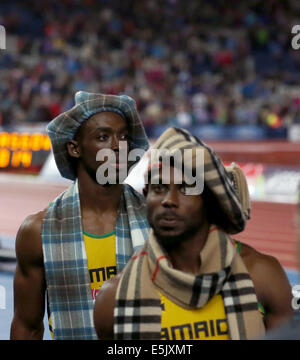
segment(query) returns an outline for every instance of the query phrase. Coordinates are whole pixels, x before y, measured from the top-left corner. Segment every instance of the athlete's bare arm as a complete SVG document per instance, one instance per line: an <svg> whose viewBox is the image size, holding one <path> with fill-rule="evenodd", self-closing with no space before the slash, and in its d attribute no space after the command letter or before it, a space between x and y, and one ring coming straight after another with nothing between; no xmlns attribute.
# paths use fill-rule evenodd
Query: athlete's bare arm
<svg viewBox="0 0 300 360"><path fill-rule="evenodd" d="M117 288L120 278L120 273L115 277L110 279L103 284L97 296L94 309L94 323L97 334L100 340L106 340L113 339L114 335L113 333L114 317L114 313L115 299Z"/></svg>
<svg viewBox="0 0 300 360"><path fill-rule="evenodd" d="M42 339L44 331L43 321L45 305L45 280L41 236L41 226L46 210L30 216L25 219L18 232L16 240L16 249L17 265L14 280L14 315L11 327L11 339Z"/></svg>
<svg viewBox="0 0 300 360"><path fill-rule="evenodd" d="M293 316L293 310L291 306L292 296L290 284L285 272L277 259L271 256L260 253L253 248L243 243L241 255L252 279L258 300L265 310L266 314L264 321L267 330L278 326Z"/></svg>

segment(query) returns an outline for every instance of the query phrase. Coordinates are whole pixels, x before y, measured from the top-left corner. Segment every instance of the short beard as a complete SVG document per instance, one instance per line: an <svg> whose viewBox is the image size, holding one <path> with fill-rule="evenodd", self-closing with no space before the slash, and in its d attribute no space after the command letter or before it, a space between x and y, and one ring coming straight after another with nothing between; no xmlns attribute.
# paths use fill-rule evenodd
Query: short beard
<svg viewBox="0 0 300 360"><path fill-rule="evenodd" d="M179 234L174 236L163 236L153 228L153 231L156 238L160 245L168 252L177 248L183 243L193 237L193 236L198 230L198 226L190 229L186 230Z"/></svg>

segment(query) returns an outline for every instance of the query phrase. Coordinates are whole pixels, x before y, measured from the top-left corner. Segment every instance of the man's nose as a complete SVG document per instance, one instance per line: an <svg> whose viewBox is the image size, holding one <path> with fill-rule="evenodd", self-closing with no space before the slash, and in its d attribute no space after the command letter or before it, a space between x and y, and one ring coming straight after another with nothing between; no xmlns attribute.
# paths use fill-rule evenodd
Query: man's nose
<svg viewBox="0 0 300 360"><path fill-rule="evenodd" d="M165 207L178 207L179 205L178 190L175 188L171 188L166 194L162 202L162 205Z"/></svg>
<svg viewBox="0 0 300 360"><path fill-rule="evenodd" d="M112 136L111 141L111 149L114 151L118 151L119 153L119 141L120 141L117 135L116 134Z"/></svg>

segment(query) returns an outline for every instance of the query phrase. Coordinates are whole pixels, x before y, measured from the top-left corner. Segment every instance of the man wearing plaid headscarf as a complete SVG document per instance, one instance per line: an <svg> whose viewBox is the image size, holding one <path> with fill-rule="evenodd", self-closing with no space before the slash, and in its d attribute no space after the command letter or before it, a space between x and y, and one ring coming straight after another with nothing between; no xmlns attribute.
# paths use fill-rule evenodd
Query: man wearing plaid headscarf
<svg viewBox="0 0 300 360"><path fill-rule="evenodd" d="M43 320L46 294L51 335L55 339L97 339L93 321L94 300L103 282L122 270L134 252L143 245L148 235L149 227L146 216L144 197L127 184L123 184L121 179L124 174L121 170L138 161L127 162L127 154L122 152L138 149L147 150L149 145L143 126L138 114L135 102L131 97L85 93L81 91L75 94L75 106L50 122L47 129L50 138L57 167L63 177L74 181L72 185L52 202L47 209L26 219L18 232L16 243L17 265L14 282L14 296L15 308L11 331L11 339L43 339Z"/></svg>
<svg viewBox="0 0 300 360"><path fill-rule="evenodd" d="M250 204L248 200L247 184L240 169L234 165L226 169L212 149L184 129L170 128L163 133L153 147L158 151L168 150L170 155L187 150L191 150L189 159L184 158L184 164L174 158L168 174L163 168L163 160L150 165L149 171L155 170L145 190L147 198L147 213L151 229L148 240L143 247L135 253L122 273L104 284L96 300L94 315L95 326L100 339L162 339L166 340L219 339L249 339L264 334L265 328L274 327L292 314L291 303L291 289L287 278L279 262L272 257L261 254L250 247L235 241L229 235L242 231L249 216ZM197 174L198 161L196 153L200 150L203 154L204 189L202 194L191 194L191 183L189 177L184 177L183 165L188 165Z"/></svg>

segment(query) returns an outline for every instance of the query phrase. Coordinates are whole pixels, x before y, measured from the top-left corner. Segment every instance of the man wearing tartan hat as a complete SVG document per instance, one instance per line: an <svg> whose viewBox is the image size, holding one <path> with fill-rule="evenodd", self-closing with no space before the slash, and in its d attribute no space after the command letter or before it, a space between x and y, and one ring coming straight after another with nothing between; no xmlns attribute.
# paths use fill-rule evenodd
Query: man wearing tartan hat
<svg viewBox="0 0 300 360"><path fill-rule="evenodd" d="M99 151L109 150L115 157L115 162L107 162L120 181L121 168L129 164L122 159L120 143L125 144L128 151L136 149L148 150L149 143L137 111L135 102L131 97L87 93L80 90L75 96L75 106L67 112L61 114L49 123L47 129L50 138L57 167L62 176L73 181L72 185L52 202L47 209L27 218L20 227L16 242L17 265L14 282L14 296L15 308L11 331L11 339L43 339L43 319L46 300L51 334L54 339L97 339L93 321L94 300L103 282L122 270L134 252L143 245L148 235L149 228L146 216L144 197L130 186L119 181L99 183L98 168L106 162L97 159Z"/></svg>
<svg viewBox="0 0 300 360"><path fill-rule="evenodd" d="M97 297L94 313L95 328L100 339L162 339L166 340L237 339L250 339L264 334L265 330L277 326L292 315L290 285L282 267L275 258L259 253L249 246L233 240L229 234L235 234L242 231L250 214L250 204L247 183L241 169L234 165L226 169L212 149L184 129L170 128L164 132L152 147L163 152L166 148L171 153L192 149L191 156L187 161L197 174L196 150L203 151L204 189L201 195L188 193L192 185L185 179L182 167L174 160L170 170L170 178L163 170L163 161L151 164L146 179L152 169L156 170L145 188L147 199L147 214L151 229L148 240L143 247L135 253L121 274L105 283Z"/></svg>

